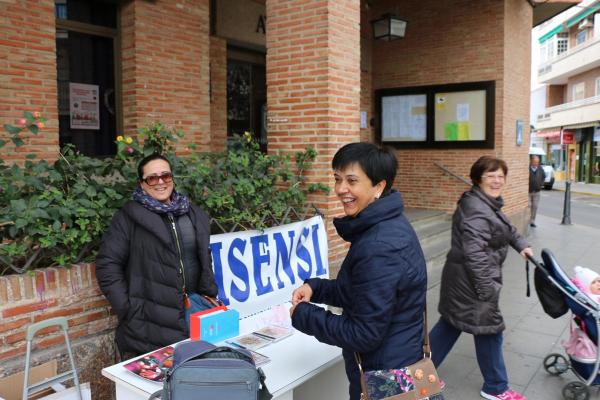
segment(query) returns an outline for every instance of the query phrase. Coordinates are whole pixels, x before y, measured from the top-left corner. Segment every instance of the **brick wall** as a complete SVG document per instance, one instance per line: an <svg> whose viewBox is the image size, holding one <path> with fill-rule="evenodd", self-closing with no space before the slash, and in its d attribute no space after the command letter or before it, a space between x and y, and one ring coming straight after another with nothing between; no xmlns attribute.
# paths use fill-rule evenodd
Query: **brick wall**
<svg viewBox="0 0 600 400"><path fill-rule="evenodd" d="M330 164L333 155L343 144L360 140L359 123L360 57L359 2L352 0L327 1L313 0L266 0L267 22L267 65L268 129L269 151L294 152L310 145L318 151L318 158L306 177L312 182L320 182L333 186ZM346 252L347 247L335 233L333 224L328 223L330 263L335 268ZM335 195L315 195L312 200L326 215L329 220L342 212Z"/></svg>
<svg viewBox="0 0 600 400"><path fill-rule="evenodd" d="M468 178L470 166L480 156L486 154L510 158L511 170L518 169L524 161L515 161L521 151L526 161L528 139L529 65L530 54L523 54L529 48L530 36L529 32L531 12L517 1L502 2L491 0L480 1L475 8L472 2L465 0L454 0L442 2L430 2L426 8L419 0L408 0L403 2L399 17L408 21L405 38L391 42L376 41L373 45L373 68L372 89L480 81L496 80L495 149L426 150L412 149L398 149L399 173L396 184L402 192L407 206L412 207L426 206L443 210L452 210L459 196L468 186L443 173L432 161L438 161L457 174ZM374 3L364 24L394 9L396 2L388 0ZM515 120L517 116L524 120L524 144L513 152L510 147L515 147ZM521 181L509 181L509 193L525 190ZM508 204L508 211L524 207L520 198L516 202ZM504 83L507 72L513 78L522 73L515 84ZM505 40L513 47L518 51L513 55ZM509 22L507 13L516 18L515 22ZM510 101L516 101L515 107L510 106ZM505 66L509 63L516 63L516 66ZM514 32L506 31L514 28Z"/></svg>
<svg viewBox="0 0 600 400"><path fill-rule="evenodd" d="M104 367L114 363L113 331L117 320L97 285L94 264L81 264L70 267L49 268L37 270L32 274L11 275L0 277L0 367L0 377L11 374L24 368L24 355L26 351L25 330L29 324L59 316L67 317L69 327L68 332L81 382L92 382L93 398L110 398L111 386L108 380L102 378L100 370ZM65 348L59 344L64 343L62 332L55 328L49 328L39 332L34 341L34 364L41 363L53 358L61 360L59 370L65 370L67 361Z"/></svg>
<svg viewBox="0 0 600 400"><path fill-rule="evenodd" d="M212 36L210 38L210 122L211 144L211 151L221 151L225 149L227 138L227 53L226 40Z"/></svg>
<svg viewBox="0 0 600 400"><path fill-rule="evenodd" d="M48 119L47 126L36 136L25 135L25 145L17 150L10 144L0 150L2 159L9 162L23 160L28 153L35 153L39 159L55 159L58 153L58 120L55 36L54 2L50 0L21 0L0 2L0 126L6 123L15 124L24 111L39 111ZM0 128L0 139L8 139L4 129Z"/></svg>
<svg viewBox="0 0 600 400"><path fill-rule="evenodd" d="M531 32L532 8L528 3L518 0L504 0L504 46L502 92L502 125L496 135L496 141L497 155L507 162L509 170L509 178L506 188L503 193L505 203L504 212L514 216L513 222L518 222L517 226L526 226L524 215L528 207L528 169L529 161L528 152L530 140L530 124L529 120L530 102L531 51ZM523 120L522 145L516 146L516 120Z"/></svg>
<svg viewBox="0 0 600 400"><path fill-rule="evenodd" d="M125 2L121 13L122 45L122 55L123 109L125 133L133 134L136 129L154 120L182 129L186 135L179 148L184 154L188 144L193 143L197 145L199 150L210 151L209 52L210 48L209 33L209 0L182 0L175 2L164 0L151 1L141 0Z"/></svg>
<svg viewBox="0 0 600 400"><path fill-rule="evenodd" d="M573 85L583 82L585 87L584 92L584 97L587 98L596 96L595 90L596 84L596 79L600 79L600 67L596 67L580 74L570 77L566 86L567 97L571 102L572 94L572 89Z"/></svg>

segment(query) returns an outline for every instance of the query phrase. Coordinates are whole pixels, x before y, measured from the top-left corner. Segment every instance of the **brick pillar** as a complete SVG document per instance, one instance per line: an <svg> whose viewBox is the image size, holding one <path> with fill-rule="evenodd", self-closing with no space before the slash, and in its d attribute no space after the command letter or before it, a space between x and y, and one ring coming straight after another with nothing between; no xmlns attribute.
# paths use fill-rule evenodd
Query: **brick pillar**
<svg viewBox="0 0 600 400"><path fill-rule="evenodd" d="M343 144L360 140L359 121L360 81L360 34L359 27L360 15L359 0L266 0L267 22L267 56L268 144L269 152L295 152L311 145L318 151L318 159L308 174L310 182L321 182L332 186L333 182L330 164L334 154ZM311 199L327 216L329 243L330 265L335 269L346 252L346 245L336 234L330 219L335 215L341 215L342 210L333 191L328 195L318 195Z"/></svg>
<svg viewBox="0 0 600 400"><path fill-rule="evenodd" d="M531 49L531 35L530 22L532 18L532 9L528 3L517 0L506 0L504 4L504 49L503 80L497 83L502 86L502 113L496 117L502 120L502 133L496 135L496 145L497 155L508 163L509 171L509 180L503 195L506 205L503 211L511 216L512 221L518 228L524 228L528 221L528 151L530 139L530 124L529 119L530 99ZM516 143L516 120L523 120L522 143L519 147Z"/></svg>
<svg viewBox="0 0 600 400"><path fill-rule="evenodd" d="M5 0L0 2L0 139L7 140L8 136L2 127L6 123L16 125L18 119L22 117L24 111L39 111L48 119L45 127L35 137L28 132L22 133L25 144L16 151L12 143L2 148L1 158L9 164L15 161L23 161L27 153L35 153L38 159L55 160L58 154L58 116L55 25L54 2L49 0L39 1L27 0L17 1Z"/></svg>
<svg viewBox="0 0 600 400"><path fill-rule="evenodd" d="M144 0L135 0L124 4L121 15L123 104L125 134L134 134L136 129L156 120L183 130L186 136L179 146L180 151L186 152L188 144L195 143L201 151L210 151L209 53L210 49L209 30L209 0L181 0L176 2L165 0L148 1Z"/></svg>

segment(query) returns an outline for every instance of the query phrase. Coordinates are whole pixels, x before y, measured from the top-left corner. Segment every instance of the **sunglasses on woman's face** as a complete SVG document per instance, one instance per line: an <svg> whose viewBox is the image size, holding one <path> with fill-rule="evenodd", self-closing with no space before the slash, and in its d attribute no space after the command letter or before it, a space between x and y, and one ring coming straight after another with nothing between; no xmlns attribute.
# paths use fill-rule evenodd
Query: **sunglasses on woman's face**
<svg viewBox="0 0 600 400"><path fill-rule="evenodd" d="M161 179L164 183L168 183L172 182L173 178L173 174L170 172L165 172L159 175L152 175L145 177L147 178L142 178L142 181L146 183L146 184L150 186L154 186L158 184Z"/></svg>

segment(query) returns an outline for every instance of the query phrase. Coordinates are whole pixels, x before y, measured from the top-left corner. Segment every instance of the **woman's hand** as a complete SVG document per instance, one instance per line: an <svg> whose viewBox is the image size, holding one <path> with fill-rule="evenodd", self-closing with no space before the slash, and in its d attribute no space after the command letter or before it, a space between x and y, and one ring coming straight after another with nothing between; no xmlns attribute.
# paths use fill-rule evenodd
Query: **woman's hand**
<svg viewBox="0 0 600 400"><path fill-rule="evenodd" d="M528 247L526 248L520 252L521 256L526 259L529 257L533 257L534 255L533 251L531 247Z"/></svg>
<svg viewBox="0 0 600 400"><path fill-rule="evenodd" d="M303 285L293 291L292 298L292 304L294 308L298 303L303 302L310 302L313 293L312 289L309 284L304 283Z"/></svg>

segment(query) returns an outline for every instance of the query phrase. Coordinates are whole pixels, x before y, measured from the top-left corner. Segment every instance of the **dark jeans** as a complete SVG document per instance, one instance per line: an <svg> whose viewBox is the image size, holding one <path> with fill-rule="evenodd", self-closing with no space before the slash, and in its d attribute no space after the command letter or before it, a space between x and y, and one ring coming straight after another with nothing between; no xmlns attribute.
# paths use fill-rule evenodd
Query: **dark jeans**
<svg viewBox="0 0 600 400"><path fill-rule="evenodd" d="M502 351L502 333L491 335L473 335L474 339L477 359L484 381L482 389L485 393L492 394L500 394L508 390L508 379ZM441 364L456 342L462 332L440 318L429 334L432 354L432 360L437 368Z"/></svg>

